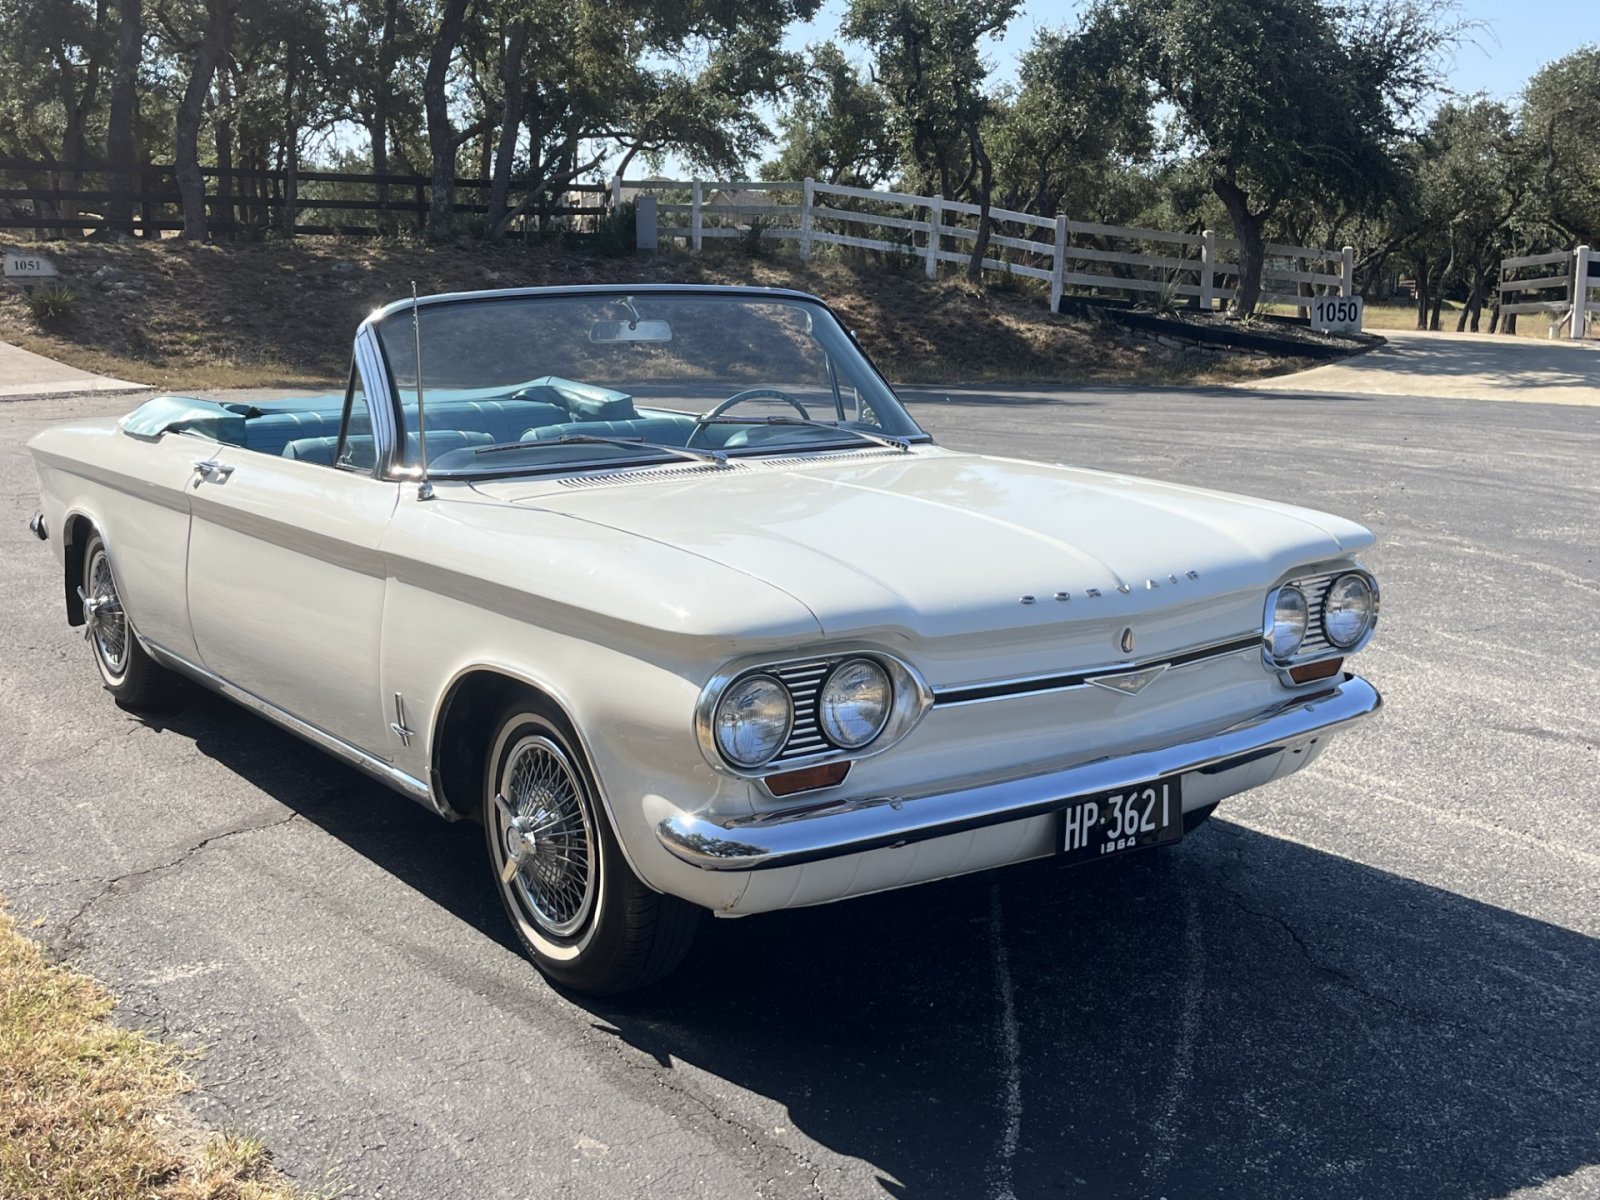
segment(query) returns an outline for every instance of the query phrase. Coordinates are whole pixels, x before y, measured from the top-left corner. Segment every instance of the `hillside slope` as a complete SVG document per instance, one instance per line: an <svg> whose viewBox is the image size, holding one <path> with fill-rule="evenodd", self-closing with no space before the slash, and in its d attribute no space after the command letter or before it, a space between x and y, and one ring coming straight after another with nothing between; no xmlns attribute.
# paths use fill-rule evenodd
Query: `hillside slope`
<svg viewBox="0 0 1600 1200"><path fill-rule="evenodd" d="M918 265L901 272L834 261L807 265L788 259L753 260L725 250L696 256L676 252L653 260L594 257L549 246L424 245L301 237L293 242L199 245L180 242L56 243L40 247L55 262L73 296L69 315L41 326L15 289L0 296L0 338L84 368L167 388L301 385L339 379L346 370L354 327L375 307L410 294L413 279L422 293L565 283L642 282L743 283L796 288L821 295L841 313L886 375L898 382L1021 381L1171 383L1259 376L1283 367L1260 358L1211 363L1163 346L1115 341L1100 327L1049 313L1039 297L1012 289L978 289L957 280L926 281Z"/></svg>

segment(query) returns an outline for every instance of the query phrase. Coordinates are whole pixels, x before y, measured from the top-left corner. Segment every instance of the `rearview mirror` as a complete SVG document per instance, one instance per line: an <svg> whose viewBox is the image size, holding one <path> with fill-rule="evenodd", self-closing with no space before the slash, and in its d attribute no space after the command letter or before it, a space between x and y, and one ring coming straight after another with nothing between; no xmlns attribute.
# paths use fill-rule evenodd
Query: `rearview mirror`
<svg viewBox="0 0 1600 1200"><path fill-rule="evenodd" d="M644 342L671 342L673 334L670 324L664 320L640 320L634 321L604 320L593 323L589 336L592 343Z"/></svg>

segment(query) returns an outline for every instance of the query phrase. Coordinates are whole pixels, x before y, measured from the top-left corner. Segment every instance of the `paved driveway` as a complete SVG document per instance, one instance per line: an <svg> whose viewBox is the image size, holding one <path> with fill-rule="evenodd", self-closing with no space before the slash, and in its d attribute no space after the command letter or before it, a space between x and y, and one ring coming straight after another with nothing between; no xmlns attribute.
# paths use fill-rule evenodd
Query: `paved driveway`
<svg viewBox="0 0 1600 1200"><path fill-rule="evenodd" d="M1600 405L1600 341L1540 340L1512 336L1445 332L1383 331L1388 345L1354 358L1251 385L1257 389L1278 392L1436 397L1591 406Z"/></svg>
<svg viewBox="0 0 1600 1200"><path fill-rule="evenodd" d="M814 910L712 925L676 979L628 1003L574 1002L552 992L512 950L473 826L449 826L223 702L204 700L155 722L121 713L99 689L80 636L64 627L50 555L25 532L35 484L19 445L43 422L118 406L108 398L0 404L5 626L0 632L0 886L23 921L126 997L122 1017L203 1050L194 1105L204 1120L261 1133L295 1177L363 1197L1173 1197L1417 1197L1600 1196L1600 660L1594 615L1600 600L1600 412L1581 408L1225 391L923 394L915 411L948 445L1065 460L1301 501L1368 521L1383 539L1369 559L1385 586L1384 627L1362 664L1390 701L1381 721L1348 734L1304 774L1241 798L1170 853L1079 869L1028 868Z"/></svg>

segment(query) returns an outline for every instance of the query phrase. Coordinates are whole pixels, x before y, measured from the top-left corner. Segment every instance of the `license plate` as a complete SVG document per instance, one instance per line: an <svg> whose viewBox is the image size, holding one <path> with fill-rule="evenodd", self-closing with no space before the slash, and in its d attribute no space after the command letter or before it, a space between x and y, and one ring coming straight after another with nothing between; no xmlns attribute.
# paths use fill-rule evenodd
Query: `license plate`
<svg viewBox="0 0 1600 1200"><path fill-rule="evenodd" d="M1180 778L1174 777L1075 799L1062 812L1057 852L1065 863L1075 863L1096 860L1124 852L1177 841L1181 838L1183 829Z"/></svg>

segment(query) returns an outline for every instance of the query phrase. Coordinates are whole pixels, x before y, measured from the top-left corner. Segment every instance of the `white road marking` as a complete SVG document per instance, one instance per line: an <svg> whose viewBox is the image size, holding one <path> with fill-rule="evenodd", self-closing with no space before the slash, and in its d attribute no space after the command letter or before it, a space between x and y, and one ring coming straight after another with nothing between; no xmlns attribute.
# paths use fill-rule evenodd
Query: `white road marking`
<svg viewBox="0 0 1600 1200"><path fill-rule="evenodd" d="M1154 1189L1161 1184L1177 1148L1179 1113L1191 1085L1204 993L1204 954L1201 925L1193 893L1187 896L1184 911L1183 956L1183 980L1177 1042L1172 1053L1171 1068L1152 1129L1152 1146L1146 1158L1144 1175Z"/></svg>
<svg viewBox="0 0 1600 1200"><path fill-rule="evenodd" d="M1019 1024L1016 1015L1013 983L1003 936L1003 918L999 885L991 881L990 896L990 943L1000 1015L1000 1037L1004 1070L1000 1098L1004 1121L989 1193L991 1200L1016 1200L1013 1184L1013 1161L1019 1144L1022 1114Z"/></svg>

